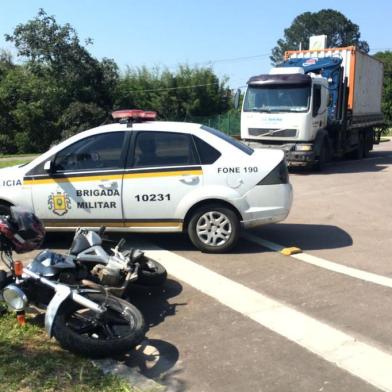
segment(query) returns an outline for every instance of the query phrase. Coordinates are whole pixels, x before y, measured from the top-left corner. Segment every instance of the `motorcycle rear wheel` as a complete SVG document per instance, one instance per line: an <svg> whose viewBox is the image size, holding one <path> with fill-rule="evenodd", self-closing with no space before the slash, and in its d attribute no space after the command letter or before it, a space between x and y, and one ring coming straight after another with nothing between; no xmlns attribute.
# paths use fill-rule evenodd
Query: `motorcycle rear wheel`
<svg viewBox="0 0 392 392"><path fill-rule="evenodd" d="M139 310L134 306L126 301L104 293L90 293L85 294L86 297L99 304L105 304L107 311L100 315L70 300L65 302L60 308L53 325L53 335L63 348L80 355L92 358L101 358L117 356L127 353L143 340L145 333L145 325L143 317Z"/></svg>

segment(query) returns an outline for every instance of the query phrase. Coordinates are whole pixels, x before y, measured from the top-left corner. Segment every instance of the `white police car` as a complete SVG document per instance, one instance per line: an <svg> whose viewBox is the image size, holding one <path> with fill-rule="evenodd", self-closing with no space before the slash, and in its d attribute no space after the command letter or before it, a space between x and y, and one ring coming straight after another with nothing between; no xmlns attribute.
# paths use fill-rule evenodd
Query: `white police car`
<svg viewBox="0 0 392 392"><path fill-rule="evenodd" d="M10 205L19 205L34 211L43 221L48 230L70 230L80 226L96 228L102 225L116 231L155 232L176 232L187 231L193 244L202 251L213 252L227 251L238 241L241 224L245 228L283 220L288 215L292 201L292 188L289 182L283 151L278 150L255 150L212 128L190 123L153 121L156 113L137 110L125 110L113 112L113 118L118 119L119 123L101 126L76 135L54 147L28 164L0 170L0 213L6 212Z"/></svg>

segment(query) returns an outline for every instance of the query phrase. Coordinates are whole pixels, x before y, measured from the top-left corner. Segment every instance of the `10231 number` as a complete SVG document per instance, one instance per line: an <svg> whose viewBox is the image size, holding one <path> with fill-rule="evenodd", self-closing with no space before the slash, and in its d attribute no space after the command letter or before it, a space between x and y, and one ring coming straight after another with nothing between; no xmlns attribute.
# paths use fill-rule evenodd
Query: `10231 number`
<svg viewBox="0 0 392 392"><path fill-rule="evenodd" d="M135 197L136 201L141 202L155 202L166 201L170 201L171 197L170 194L165 194L160 193L156 194L141 194L135 195Z"/></svg>

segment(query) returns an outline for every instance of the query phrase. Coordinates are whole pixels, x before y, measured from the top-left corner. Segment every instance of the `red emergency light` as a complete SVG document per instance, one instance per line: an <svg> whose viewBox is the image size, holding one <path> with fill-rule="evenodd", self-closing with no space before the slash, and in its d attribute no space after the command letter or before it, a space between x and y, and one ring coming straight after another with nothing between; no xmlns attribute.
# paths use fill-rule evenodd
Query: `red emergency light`
<svg viewBox="0 0 392 392"><path fill-rule="evenodd" d="M124 110L120 110L112 112L112 115L113 119L118 120L133 121L131 120L138 121L144 121L155 120L157 116L157 113L153 111L147 111L136 109L128 109Z"/></svg>

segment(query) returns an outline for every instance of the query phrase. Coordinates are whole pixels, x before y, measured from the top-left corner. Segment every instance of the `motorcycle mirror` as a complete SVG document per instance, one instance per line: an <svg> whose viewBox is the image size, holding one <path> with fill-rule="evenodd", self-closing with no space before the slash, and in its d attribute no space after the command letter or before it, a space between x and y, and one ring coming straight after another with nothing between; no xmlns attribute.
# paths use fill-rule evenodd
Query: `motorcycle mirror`
<svg viewBox="0 0 392 392"><path fill-rule="evenodd" d="M119 242L117 246L117 249L121 249L125 243L126 241L123 237Z"/></svg>
<svg viewBox="0 0 392 392"><path fill-rule="evenodd" d="M101 237L102 237L106 230L106 227L105 226L101 226L98 231L97 234Z"/></svg>

